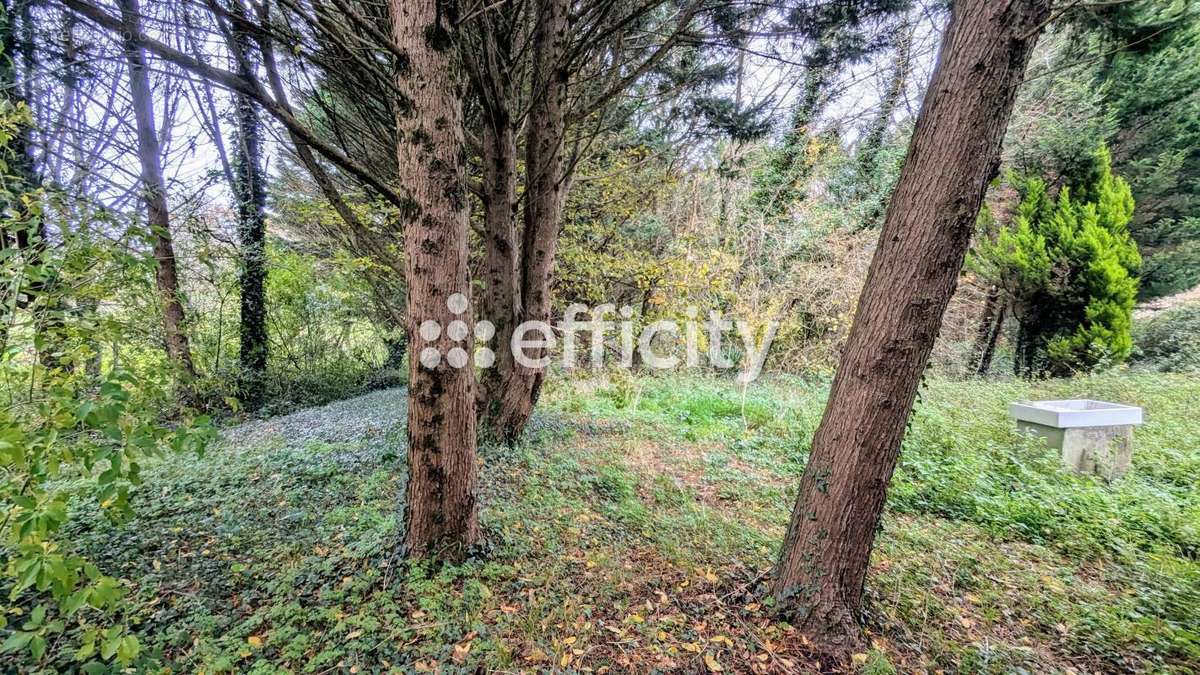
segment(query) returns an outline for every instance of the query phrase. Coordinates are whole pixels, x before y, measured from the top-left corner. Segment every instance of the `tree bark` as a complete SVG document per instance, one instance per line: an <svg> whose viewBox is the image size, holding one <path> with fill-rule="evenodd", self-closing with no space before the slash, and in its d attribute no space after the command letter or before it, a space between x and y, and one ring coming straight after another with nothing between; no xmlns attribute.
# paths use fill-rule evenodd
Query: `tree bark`
<svg viewBox="0 0 1200 675"><path fill-rule="evenodd" d="M550 290L561 214L564 182L562 150L565 126L564 101L568 76L565 54L568 23L568 3L564 0L538 0L535 4L535 27L532 39L534 92L529 113L526 146L526 182L520 276L520 321L549 321L551 310ZM543 368L529 368L516 363L505 375L492 427L497 435L511 442L521 434L528 422L538 398L545 373ZM526 357L536 359L542 356L536 350L527 350ZM501 349L508 350L508 345L500 345Z"/></svg>
<svg viewBox="0 0 1200 675"><path fill-rule="evenodd" d="M484 198L484 223L485 275L480 318L490 322L496 327L493 339L495 358L493 366L482 371L478 400L478 409L482 420L487 425L497 412L505 375L513 372L514 364L512 351L509 347L521 306L515 224L517 212L517 151L514 126L506 108L492 111L483 125L482 170Z"/></svg>
<svg viewBox="0 0 1200 675"><path fill-rule="evenodd" d="M996 346L1006 313L1006 308L1002 300L1002 290L998 287L992 287L988 292L975 342L972 350L974 370L977 377L983 377L990 370Z"/></svg>
<svg viewBox="0 0 1200 675"><path fill-rule="evenodd" d="M409 360L408 467L403 555L460 558L477 539L474 374L468 360L472 350L470 330L456 339L455 321L470 322L470 307L454 303L452 296L470 297L468 257L469 209L465 181L465 148L461 96L451 61L454 47L454 4L437 0L391 0L390 8L395 46L406 58L398 59L397 85L404 98L397 107L398 171L407 199L400 218L404 225L408 298L408 333L413 355ZM469 363L452 366L457 348L465 353ZM425 321L437 326L436 337L430 329L419 330ZM436 364L424 355L437 353Z"/></svg>
<svg viewBox="0 0 1200 675"><path fill-rule="evenodd" d="M239 252L241 258L239 274L240 292L239 337L240 382L239 387L243 402L250 411L259 408L264 400L269 352L266 318L267 314L265 284L267 274L265 245L266 231L266 189L262 158L262 126L256 102L246 94L235 94L237 138L233 188L238 214ZM239 76L249 80L256 78L251 58L252 40L246 29L244 11L240 0L232 2L234 21L232 38Z"/></svg>
<svg viewBox="0 0 1200 675"><path fill-rule="evenodd" d="M897 187L886 214L884 225L820 426L816 433L772 586L779 607L824 657L842 660L863 638L856 623L873 542L921 377L961 269L986 186L998 169L1000 145L1027 62L1049 8L1049 0L957 0Z"/></svg>
<svg viewBox="0 0 1200 675"><path fill-rule="evenodd" d="M11 306L31 310L39 363L48 370L60 367L64 325L62 296L56 292L57 271L51 263L46 223L38 208L26 204L43 187L43 178L35 155L34 120L20 124L4 157L10 174L9 192L0 208L13 212L15 225L12 232L0 232L0 251L12 244L19 250L24 264L26 281L15 298L0 297L0 321L4 323L3 337L6 342L8 323L7 308ZM23 0L10 7L8 2L0 3L0 40L3 44L0 67L0 88L4 99L13 111L22 105L28 106L32 117L36 109L32 85L35 76L34 29L30 0ZM17 55L21 66L18 77ZM17 39L18 27L22 36ZM19 25L13 23L19 17Z"/></svg>
<svg viewBox="0 0 1200 675"><path fill-rule="evenodd" d="M479 308L479 320L491 322L495 329L491 344L496 358L492 366L481 369L477 392L477 409L481 426L488 429L497 411L504 378L513 369L513 355L508 347L520 313L519 249L515 226L518 206L517 189L517 120L513 112L518 96L514 89L520 78L513 70L513 27L520 24L514 16L518 9L512 3L505 3L479 17L473 28L477 46L466 49L466 67L480 107L480 151L481 177L479 195L483 208L483 238L484 254L482 277L483 291Z"/></svg>
<svg viewBox="0 0 1200 675"><path fill-rule="evenodd" d="M119 0L124 27L124 42L135 121L143 193L156 263L156 285L161 296L165 344L168 357L187 379L193 379L196 373L193 365L188 338L184 330L185 314L181 300L161 162L160 149L155 125L152 95L144 52L136 38L142 34L138 0Z"/></svg>

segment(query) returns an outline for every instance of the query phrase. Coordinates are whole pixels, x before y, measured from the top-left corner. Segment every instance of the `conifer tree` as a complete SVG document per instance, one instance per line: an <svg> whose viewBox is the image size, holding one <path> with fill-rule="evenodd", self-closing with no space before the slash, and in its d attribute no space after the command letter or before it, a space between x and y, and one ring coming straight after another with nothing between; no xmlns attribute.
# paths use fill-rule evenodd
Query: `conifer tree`
<svg viewBox="0 0 1200 675"><path fill-rule="evenodd" d="M1037 177L1011 177L1023 197L1012 223L1001 229L995 241L981 246L976 262L978 269L993 280L1008 297L1018 324L1014 370L1023 375L1064 375L1092 369L1103 363L1123 362L1131 352L1131 315L1136 300L1141 257L1128 229L1135 205L1128 182L1113 173L1111 154L1103 145L1094 153L1092 166L1050 198L1045 182Z"/></svg>

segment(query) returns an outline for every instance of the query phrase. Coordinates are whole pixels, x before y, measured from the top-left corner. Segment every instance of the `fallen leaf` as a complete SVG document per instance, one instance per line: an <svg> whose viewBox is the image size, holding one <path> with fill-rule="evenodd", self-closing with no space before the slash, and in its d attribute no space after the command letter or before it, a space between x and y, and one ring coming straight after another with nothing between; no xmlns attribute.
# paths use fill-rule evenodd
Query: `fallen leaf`
<svg viewBox="0 0 1200 675"><path fill-rule="evenodd" d="M264 643L263 638L256 635L252 635L247 638L247 642L254 647L261 647Z"/></svg>
<svg viewBox="0 0 1200 675"><path fill-rule="evenodd" d="M724 669L716 660L711 653L705 653L704 658L705 665L706 665L710 672L720 672Z"/></svg>
<svg viewBox="0 0 1200 675"><path fill-rule="evenodd" d="M472 645L471 641L466 641L466 642L455 645L452 656L452 659L455 663L460 664L464 663L470 651Z"/></svg>

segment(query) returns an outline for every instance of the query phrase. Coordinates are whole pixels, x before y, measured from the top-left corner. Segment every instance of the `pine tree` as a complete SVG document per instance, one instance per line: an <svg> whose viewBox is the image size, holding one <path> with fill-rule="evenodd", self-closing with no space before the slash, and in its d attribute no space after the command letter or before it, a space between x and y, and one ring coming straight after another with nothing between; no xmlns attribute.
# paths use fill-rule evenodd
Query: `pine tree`
<svg viewBox="0 0 1200 675"><path fill-rule="evenodd" d="M1007 295L1019 323L1014 368L1022 375L1066 375L1125 360L1131 352L1131 315L1136 298L1141 257L1128 229L1135 206L1128 182L1112 173L1112 158L1107 148L1102 146L1094 154L1092 164L1051 199L1045 183L1038 177L1011 177L1023 199L1011 224L1000 231L995 242L981 246L975 266Z"/></svg>

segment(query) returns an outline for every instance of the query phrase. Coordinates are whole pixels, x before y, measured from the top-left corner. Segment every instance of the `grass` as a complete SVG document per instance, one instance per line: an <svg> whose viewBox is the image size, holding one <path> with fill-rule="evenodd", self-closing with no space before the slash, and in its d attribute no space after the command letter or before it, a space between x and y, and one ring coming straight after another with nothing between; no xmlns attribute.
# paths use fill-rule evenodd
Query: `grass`
<svg viewBox="0 0 1200 675"><path fill-rule="evenodd" d="M517 670L795 672L813 668L794 629L774 617L761 583L776 554L827 390L825 382L773 377L743 390L730 382L697 377L635 378L551 379L532 432L520 447L482 449L482 513L487 538L476 557L460 566L409 565L392 558L400 524L396 498L403 485L402 394L395 390L234 430L203 458L176 457L150 468L133 497L137 516L114 530L80 511L72 525L79 548L136 589L131 619L146 647L140 670L186 672L377 672ZM873 558L864 619L873 648L855 659L863 673L931 671L986 673L1099 671L1192 672L1200 667L1200 420L1191 408L1200 397L1200 379L1174 375L1125 373L1049 383L929 381L911 425ZM1133 471L1114 484L1064 471L1052 452L1016 435L1005 412L1009 400L1069 396L1111 399L1144 406L1148 422L1136 431Z"/></svg>

